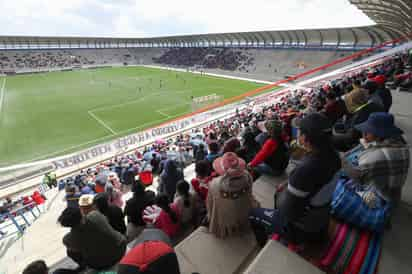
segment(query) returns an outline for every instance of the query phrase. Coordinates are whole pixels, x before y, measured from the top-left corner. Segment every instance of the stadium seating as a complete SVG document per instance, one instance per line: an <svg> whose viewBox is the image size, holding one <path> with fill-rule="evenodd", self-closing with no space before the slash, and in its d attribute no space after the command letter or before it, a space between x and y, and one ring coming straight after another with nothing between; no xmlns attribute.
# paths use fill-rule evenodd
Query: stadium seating
<svg viewBox="0 0 412 274"><path fill-rule="evenodd" d="M268 79L275 81L330 62L334 60L354 53L346 51L327 51L284 49L237 49L193 48L167 49L155 48L136 48L132 49L76 49L54 50L13 50L0 52L0 72L19 72L60 69L76 67L88 67L118 65L151 65L155 64L200 70L213 73L225 73L229 75L260 79Z"/></svg>
<svg viewBox="0 0 412 274"><path fill-rule="evenodd" d="M246 269L246 273L323 273L303 259L275 241L270 241L253 261L258 247L252 234L239 238L219 239L206 232L204 228L200 227L175 247L181 267L182 273L191 273L196 272L204 274L213 273L238 273ZM285 104L297 111L303 106L305 111L318 111L323 108L321 97L330 89L336 90L336 98L345 93L350 85L348 81L354 80L346 80L332 84L326 88L317 87L316 91L312 91L307 94L310 99L306 106L300 102L301 93L295 93L280 98L280 103L270 107L272 111L277 113L282 118L289 109L285 109ZM262 207L273 208L273 196L276 185L284 182L288 179L284 177L275 178L262 176L253 184L253 192ZM257 119L257 117L263 118L262 112L254 113L249 109L243 113L222 122L214 123L208 128L219 133L220 137L219 142L224 143L228 138L223 138L224 133L230 136L236 136L239 132L233 129L237 128L230 126L240 122L249 123L252 116ZM95 179L101 169L123 167L123 160L128 164L130 160L137 166L141 158L138 160L134 157L127 157L110 161L80 175ZM292 57L290 51L280 52L282 60L289 60L289 65L303 62L309 66L314 66L319 58L307 57L304 62L297 56ZM262 70L255 70L262 73L273 64L263 61L264 55L260 51L248 54L249 60L253 59L262 66ZM106 60L113 62L125 60L129 57L114 54ZM78 62L90 63L95 58L100 58L91 52L87 59L82 59ZM158 147L154 145L143 152L150 153L157 150L162 151L165 147ZM378 71L384 67L389 71L393 64L394 58L383 66L378 67ZM176 145L189 145L182 139L170 141ZM337 56L320 53L324 61ZM367 70L375 68L369 67L360 74L362 79L368 77ZM280 66L281 72L293 71L291 67L285 68ZM283 119L284 123L290 125L290 120ZM146 53L145 58L150 58L152 53ZM82 177L78 183L82 185ZM277 60L274 56L271 60ZM59 60L56 65L60 66ZM257 59L253 58L259 55ZM72 179L76 181L77 177Z"/></svg>

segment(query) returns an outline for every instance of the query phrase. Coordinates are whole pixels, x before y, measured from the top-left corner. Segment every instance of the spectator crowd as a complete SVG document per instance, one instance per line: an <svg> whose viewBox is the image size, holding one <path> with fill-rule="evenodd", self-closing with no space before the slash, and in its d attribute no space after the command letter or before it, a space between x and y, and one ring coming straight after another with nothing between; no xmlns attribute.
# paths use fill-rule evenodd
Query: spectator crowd
<svg viewBox="0 0 412 274"><path fill-rule="evenodd" d="M380 230L376 224L357 223L341 214L333 205L339 202L333 194L339 180L347 180L358 189L359 207L377 211L390 204L390 209L384 220L385 227L390 227L391 215L399 204L409 168L409 148L391 112L392 92L387 86L405 88L410 79L412 56L402 52L373 67L319 85L308 90L296 90L280 97L276 103L262 108L252 106L236 113L234 117L214 122L203 128L178 136L172 140L158 140L144 151L116 158L84 171L72 178L59 182L59 187L66 190L67 207L57 221L71 230L63 239L68 255L80 266L72 272L77 273L86 269L106 270L116 265L118 273L179 273L179 267L173 247L185 235L185 231L201 226L207 227L209 232L222 239L253 231L259 245L263 246L273 235L295 245L303 246L327 240L330 219L339 214L339 219L361 229ZM163 63L212 66L229 68L238 66L239 57L234 51L189 48L170 50L156 61ZM261 176L278 177L287 174L287 182L276 187L273 208L262 208L252 192L253 183ZM40 260L27 267L24 274L47 273L47 266ZM195 179L185 181L184 168L193 163L195 167ZM133 194L124 204L122 196L131 190ZM154 175L158 177L159 185L155 190L152 185ZM214 61L209 60L208 55L215 55ZM32 269L44 269L44 272L36 272Z"/></svg>
<svg viewBox="0 0 412 274"><path fill-rule="evenodd" d="M244 65L251 65L253 62L253 58L240 51L224 48L172 48L163 53L160 57L153 57L153 62L157 63L175 66L193 67L196 66L201 68L214 69L220 69L233 71Z"/></svg>

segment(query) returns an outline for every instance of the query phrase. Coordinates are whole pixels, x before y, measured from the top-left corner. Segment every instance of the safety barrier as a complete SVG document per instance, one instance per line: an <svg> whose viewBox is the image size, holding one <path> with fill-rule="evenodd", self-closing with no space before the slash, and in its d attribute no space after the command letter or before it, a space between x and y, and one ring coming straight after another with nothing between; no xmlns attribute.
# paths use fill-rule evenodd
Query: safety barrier
<svg viewBox="0 0 412 274"><path fill-rule="evenodd" d="M31 226L34 222L42 213L39 207L34 201L30 203L19 207L11 211L4 214L0 214L0 240L1 240L7 237L10 237L18 233L21 235L23 235L27 227Z"/></svg>

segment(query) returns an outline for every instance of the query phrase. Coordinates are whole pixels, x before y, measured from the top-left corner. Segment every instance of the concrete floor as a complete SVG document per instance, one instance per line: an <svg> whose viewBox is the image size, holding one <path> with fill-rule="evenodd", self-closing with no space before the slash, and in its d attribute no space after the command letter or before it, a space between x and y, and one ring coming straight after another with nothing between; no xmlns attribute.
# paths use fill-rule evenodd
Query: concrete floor
<svg viewBox="0 0 412 274"><path fill-rule="evenodd" d="M392 229L385 233L381 260L380 263L379 273L387 273L412 274L412 238L411 234L412 228L412 172L410 169L407 181L403 189L402 202L400 207L393 217ZM412 142L412 93L401 92L393 91L393 105L391 111L395 116L395 123L404 130L406 139L411 146Z"/></svg>

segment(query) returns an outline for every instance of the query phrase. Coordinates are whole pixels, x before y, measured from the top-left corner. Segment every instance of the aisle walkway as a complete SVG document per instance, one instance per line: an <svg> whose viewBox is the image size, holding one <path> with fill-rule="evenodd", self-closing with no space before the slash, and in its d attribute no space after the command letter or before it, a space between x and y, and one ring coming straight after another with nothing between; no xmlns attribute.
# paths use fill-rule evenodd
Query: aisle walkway
<svg viewBox="0 0 412 274"><path fill-rule="evenodd" d="M47 264L51 265L57 262L62 258L66 256L64 247L62 243L62 239L65 233L67 233L68 229L61 227L57 222L57 218L65 207L67 203L63 202L64 192L60 192L57 196L47 212L41 216L39 218L34 224L27 229L25 234L11 246L4 256L0 260L0 273L9 274L20 274L26 265L35 260L41 259L45 260Z"/></svg>

